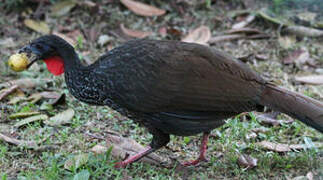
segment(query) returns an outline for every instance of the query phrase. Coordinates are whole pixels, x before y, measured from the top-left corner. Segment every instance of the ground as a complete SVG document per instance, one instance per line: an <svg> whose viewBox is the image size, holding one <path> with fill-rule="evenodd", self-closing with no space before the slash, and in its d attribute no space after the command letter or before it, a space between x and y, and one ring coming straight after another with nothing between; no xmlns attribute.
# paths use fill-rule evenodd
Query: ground
<svg viewBox="0 0 323 180"><path fill-rule="evenodd" d="M159 8L167 10L166 14L158 17L147 17L139 16L129 10L118 1L107 0L103 1L82 1L59 17L50 13L51 8L59 1L45 1L40 7L38 1L7 1L1 6L0 29L1 60L0 65L0 84L16 79L28 78L33 79L49 79L46 83L42 83L32 88L23 88L24 97L46 91L53 91L66 94L66 101L50 108L43 108L49 100L43 99L35 103L28 101L9 104L16 92L0 101L0 133L19 139L40 141L45 138L44 145L56 145L54 149L34 150L0 141L0 177L6 179L89 179L169 179L278 179L309 178L312 174L315 179L323 179L322 162L322 148L315 147L305 150L301 149L284 152L278 152L260 147L257 143L267 141L284 144L311 144L323 141L322 134L298 121L287 123L291 118L282 114L275 118L286 122L275 126L261 123L254 112L227 120L227 124L212 131L207 156L209 160L195 167L185 167L175 166L181 161L197 158L201 135L186 137L171 136L171 142L156 153L162 157L171 159L173 166L168 168L142 163L136 163L124 169L114 169L114 163L120 160L111 156L110 151L104 154L94 154L89 150L97 144L104 144L103 140L91 138L85 134L90 133L105 137L109 131L116 132L124 137L129 137L144 145L148 145L152 137L146 130L107 107L92 106L79 102L69 94L63 76L53 77L46 69L45 65L40 63L29 70L19 73L14 72L9 69L6 62L9 56L22 46L42 34L26 27L25 18L45 22L53 32L57 32L73 39L84 64L93 63L100 55L130 39L120 28L121 22L126 28L152 32L150 39L168 39L179 40L192 30L202 25L209 27L212 37L222 36L224 31L231 29L234 24L245 19L245 13L253 14L257 10L267 5L255 1L242 2L238 0L226 1L190 1L180 0L169 3L161 1L141 1ZM210 45L241 59L267 79L281 86L317 99L323 101L323 85L311 85L298 82L294 77L322 73L323 58L322 37L317 38L299 37L284 34L278 25L257 16L247 27L257 29L270 37L255 39L242 38L233 40L215 42ZM75 114L69 125L51 126L38 121L19 128L13 126L19 119L13 120L8 117L18 112L40 111L50 117L69 108L73 109ZM309 53L311 61L284 63L286 57L300 48ZM90 156L78 167L64 168L68 160L77 155L86 153ZM258 159L256 167L247 168L238 163L238 158L243 154ZM100 44L99 38L107 34L106 42ZM89 2L98 3L93 7ZM265 131L255 131L262 127ZM257 2L251 5L246 2ZM276 5L275 11L279 11Z"/></svg>

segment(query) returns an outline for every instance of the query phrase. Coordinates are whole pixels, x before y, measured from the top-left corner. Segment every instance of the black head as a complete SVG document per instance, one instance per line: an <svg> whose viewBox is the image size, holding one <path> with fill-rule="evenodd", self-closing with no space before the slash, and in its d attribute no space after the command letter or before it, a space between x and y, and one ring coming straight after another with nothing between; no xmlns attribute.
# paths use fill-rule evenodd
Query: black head
<svg viewBox="0 0 323 180"><path fill-rule="evenodd" d="M30 43L19 50L19 53L26 53L29 59L30 59L30 63L28 64L28 68L29 67L35 62L39 60L45 60L52 57L56 56L60 56L62 50L60 49L64 49L65 51L69 51L73 50L74 52L74 48L71 45L61 38L57 36L53 35L45 35L34 40Z"/></svg>

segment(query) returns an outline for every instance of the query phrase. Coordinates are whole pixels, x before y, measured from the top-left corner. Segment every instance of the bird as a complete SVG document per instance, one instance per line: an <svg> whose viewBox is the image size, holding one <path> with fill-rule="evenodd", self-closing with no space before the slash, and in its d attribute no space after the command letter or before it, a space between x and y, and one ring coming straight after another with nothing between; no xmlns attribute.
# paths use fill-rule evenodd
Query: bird
<svg viewBox="0 0 323 180"><path fill-rule="evenodd" d="M246 64L230 55L215 48L199 44L168 40L135 39L127 42L107 52L90 65L85 66L80 62L79 57L72 45L63 39L55 35L45 35L36 39L19 49L18 54L24 54L23 58L28 56L28 68L37 61L44 61L49 71L54 75L64 74L68 90L77 100L94 105L108 106L123 115L146 127L153 137L151 143L141 152L116 163L115 167L122 168L167 145L170 140L170 135L189 136L203 133L199 156L194 160L181 163L186 166L198 165L201 161L206 161L207 144L210 131L223 125L227 119L242 113L261 109L265 106L299 120L322 133L323 129L323 103L310 97L280 87L263 78Z"/></svg>

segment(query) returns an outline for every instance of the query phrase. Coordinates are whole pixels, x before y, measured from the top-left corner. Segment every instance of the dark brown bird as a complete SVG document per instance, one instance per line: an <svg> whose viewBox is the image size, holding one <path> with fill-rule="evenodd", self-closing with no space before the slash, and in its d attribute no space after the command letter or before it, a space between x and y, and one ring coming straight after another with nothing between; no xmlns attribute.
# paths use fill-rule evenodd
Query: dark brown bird
<svg viewBox="0 0 323 180"><path fill-rule="evenodd" d="M112 50L102 56L94 63L86 67L80 64L79 58L73 47L64 40L54 35L47 35L37 39L21 49L19 53L25 53L33 59L30 65L34 62L41 59L45 61L50 72L56 75L65 72L65 80L69 90L76 98L84 102L97 105L106 105L126 116L145 126L153 136L153 140L146 150L117 164L116 167L123 167L164 146L168 143L170 134L186 136L204 133L202 142L200 155L197 160L185 163L183 165L194 165L205 159L206 145L210 131L224 124L226 119L244 112L252 111L265 106L289 115L318 130L323 133L323 103L309 97L280 88L268 82L243 63L231 56L213 48L197 44L172 41L142 40L134 40Z"/></svg>

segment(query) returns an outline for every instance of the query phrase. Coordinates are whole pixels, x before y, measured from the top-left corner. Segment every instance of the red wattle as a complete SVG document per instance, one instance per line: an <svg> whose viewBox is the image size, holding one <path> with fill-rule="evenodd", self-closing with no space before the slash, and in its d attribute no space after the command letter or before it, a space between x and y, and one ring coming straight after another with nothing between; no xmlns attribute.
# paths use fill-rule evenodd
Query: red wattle
<svg viewBox="0 0 323 180"><path fill-rule="evenodd" d="M57 56L55 56L45 59L44 60L46 64L48 69L53 75L57 76L62 74L63 72L64 74L64 66L63 59L61 57Z"/></svg>

